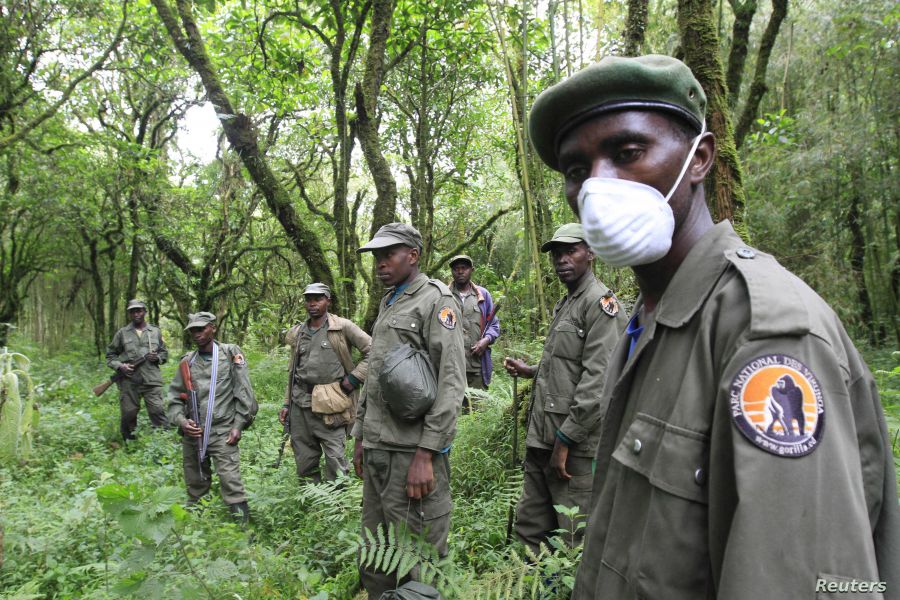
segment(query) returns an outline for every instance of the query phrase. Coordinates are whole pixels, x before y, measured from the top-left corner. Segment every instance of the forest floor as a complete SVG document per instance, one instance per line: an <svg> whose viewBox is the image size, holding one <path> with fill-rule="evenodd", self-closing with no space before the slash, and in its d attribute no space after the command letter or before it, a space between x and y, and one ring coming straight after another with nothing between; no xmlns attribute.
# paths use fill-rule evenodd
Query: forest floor
<svg viewBox="0 0 900 600"><path fill-rule="evenodd" d="M284 397L287 351L246 352L260 409L256 422L241 440L241 469L252 513L252 523L244 530L231 522L216 485L201 510L185 511L179 440L174 431L152 432L142 411L138 441L123 447L118 432L118 405L115 388L96 399L90 390L110 374L100 361L77 351L48 357L31 345L14 339L12 348L31 357L41 418L30 459L14 465L0 465L0 521L5 533L0 581L0 599L148 597L152 598L284 598L347 599L366 596L359 591L355 556L360 548L359 523L362 486L354 476L332 483L298 485L289 444L280 469L272 468L283 432L275 417ZM404 566L418 557L425 561L428 575L447 598L568 598L580 550L568 550L559 538L550 549L529 561L520 545L506 543L507 514L520 493L523 478L512 462L512 381L503 373L498 373L478 412L460 417L451 459L454 500L449 558L440 560L408 539L389 534L385 540L370 540L371 560ZM895 464L900 465L900 352L876 351L865 353L880 388L894 442ZM162 370L169 381L178 360L172 359ZM495 349L495 360L503 356L503 347ZM520 427L519 455L524 452Z"/></svg>

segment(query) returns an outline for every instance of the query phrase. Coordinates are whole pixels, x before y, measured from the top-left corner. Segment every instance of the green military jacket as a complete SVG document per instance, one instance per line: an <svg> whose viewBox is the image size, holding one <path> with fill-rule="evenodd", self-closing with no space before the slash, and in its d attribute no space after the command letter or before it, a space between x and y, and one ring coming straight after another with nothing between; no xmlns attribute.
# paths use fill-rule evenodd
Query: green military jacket
<svg viewBox="0 0 900 600"><path fill-rule="evenodd" d="M466 368L468 372L480 373L482 365L481 357L471 353L471 347L482 338L482 319L481 304L479 304L479 293L476 286L472 284L472 293L464 297L459 292L454 286L450 286L451 291L459 304L461 325L463 329L464 350L466 357Z"/></svg>
<svg viewBox="0 0 900 600"><path fill-rule="evenodd" d="M828 586L849 577L864 582L886 582L885 599L900 596L900 520L891 445L873 378L834 313L817 294L768 255L744 246L727 221L708 231L683 260L652 315L644 316L642 332L630 357L627 335L612 352L604 394L608 409L602 426L585 547L573 595L576 600L658 598L670 600L717 598L731 600L849 598L849 594L827 594ZM882 598L879 592L851 597Z"/></svg>
<svg viewBox="0 0 900 600"><path fill-rule="evenodd" d="M258 408L254 393L250 382L247 363L238 345L213 342L219 346L216 385L211 427L211 433L223 434L232 429L242 430L251 424ZM185 355L182 360L193 361L190 367L192 384L197 396L200 421L199 426L203 426L207 410L212 368L212 362L199 355L195 351ZM186 385L179 367L169 387L167 415L170 423L180 426L191 414L190 398L182 398L182 394L188 394Z"/></svg>
<svg viewBox="0 0 900 600"><path fill-rule="evenodd" d="M414 451L418 446L438 453L450 445L455 434L457 416L466 388L465 362L462 328L459 322L458 306L446 284L420 273L390 306L386 303L393 292L393 288L386 293L381 303L378 317L373 327L372 348L369 357L369 368L372 376L367 379L360 398L357 419L352 431L353 437L362 438L364 447L391 450ZM427 352L435 372L437 387L437 397L432 407L421 420L410 422L394 419L378 385L378 376L385 357L393 348L404 342Z"/></svg>
<svg viewBox="0 0 900 600"><path fill-rule="evenodd" d="M168 353L159 328L153 325L147 324L142 335L139 335L133 324L130 323L116 332L106 351L107 364L111 369L116 370L126 362L132 362L142 357L149 352L154 351L158 354L161 364L165 363L168 357ZM136 369L135 373L140 375L144 383L150 385L163 385L162 376L158 364L153 364L148 361L142 364Z"/></svg>
<svg viewBox="0 0 900 600"><path fill-rule="evenodd" d="M311 395L304 389L297 389L297 379L312 385L330 383L340 380L346 374L335 346L335 335L342 335L348 348L355 347L361 352L362 358L349 374L359 382L365 382L368 371L368 356L371 349L372 339L367 333L350 320L328 313L326 323L313 334L309 330L308 321L294 326L286 333L286 342L291 348L291 357L289 365L289 376L285 401L286 406L293 401L304 407L311 406Z"/></svg>
<svg viewBox="0 0 900 600"><path fill-rule="evenodd" d="M611 292L588 270L573 293L564 297L556 304L552 321L535 377L525 446L551 450L557 438L557 430L573 443L568 450L574 456L593 457L596 450L601 420L607 406L601 393L609 355L626 325L626 317Z"/></svg>

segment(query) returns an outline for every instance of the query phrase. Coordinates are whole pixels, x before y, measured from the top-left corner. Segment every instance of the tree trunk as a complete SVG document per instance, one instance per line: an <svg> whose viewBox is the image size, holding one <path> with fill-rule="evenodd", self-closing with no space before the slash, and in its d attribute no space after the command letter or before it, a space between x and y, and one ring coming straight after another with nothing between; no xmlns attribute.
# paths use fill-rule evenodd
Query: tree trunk
<svg viewBox="0 0 900 600"><path fill-rule="evenodd" d="M626 20L626 25L622 35L625 40L625 45L623 53L624 56L639 56L642 52L647 24L648 16L648 8L649 0L628 0L628 8Z"/></svg>
<svg viewBox="0 0 900 600"><path fill-rule="evenodd" d="M250 176L265 199L268 207L278 220L288 238L307 265L311 278L334 287L334 279L317 235L300 217L295 210L286 190L270 168L258 145L258 134L249 117L234 110L209 58L198 28L193 18L189 0L175 0L182 26L178 24L166 0L151 0L163 24L178 50L201 79L208 98L214 106L231 147L237 153ZM338 304L335 298L335 311L339 310Z"/></svg>
<svg viewBox="0 0 900 600"><path fill-rule="evenodd" d="M732 40L726 75L726 83L729 93L729 104L732 110L736 110L748 51L750 30L758 5L757 0L747 0L743 2L736 0L729 0L734 14L734 21L732 29Z"/></svg>
<svg viewBox="0 0 900 600"><path fill-rule="evenodd" d="M747 99L735 130L735 145L740 148L753 123L756 118L760 102L767 89L766 80L766 73L772 50L782 23L787 16L788 0L773 0L773 11L761 40L757 58L754 76Z"/></svg>
<svg viewBox="0 0 900 600"><path fill-rule="evenodd" d="M390 166L382 151L378 129L377 107L385 68L385 55L396 0L373 0L369 46L366 58L363 81L355 86L355 98L357 113L357 132L366 162L375 184L377 195L372 215L370 235L374 235L380 227L395 220L397 187ZM373 265L373 284L369 287L368 302L364 323L365 329L370 330L376 319L382 293L375 281Z"/></svg>
<svg viewBox="0 0 900 600"><path fill-rule="evenodd" d="M717 153L713 169L707 179L708 188L707 199L714 217L718 221L728 219L738 223L741 219L744 203L744 194L741 169L735 145L723 68L719 55L719 42L715 27L712 0L678 0L678 24L685 61L703 87L707 96L707 126L716 136Z"/></svg>
<svg viewBox="0 0 900 600"><path fill-rule="evenodd" d="M852 274L857 290L857 297L862 325L867 334L868 341L874 345L876 341L875 329L873 322L873 312L872 305L865 279L865 238L862 227L861 218L861 206L863 202L861 195L862 188L861 175L854 167L858 167L858 163L851 163L850 205L846 217L846 223L851 235L850 265Z"/></svg>

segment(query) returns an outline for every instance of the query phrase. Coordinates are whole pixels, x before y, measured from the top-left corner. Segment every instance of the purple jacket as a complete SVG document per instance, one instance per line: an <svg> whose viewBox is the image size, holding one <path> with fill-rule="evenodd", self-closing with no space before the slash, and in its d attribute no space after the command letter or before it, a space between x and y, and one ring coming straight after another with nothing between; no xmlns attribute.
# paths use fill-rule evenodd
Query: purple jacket
<svg viewBox="0 0 900 600"><path fill-rule="evenodd" d="M495 313L495 306L491 295L486 288L472 284L478 293L478 302L481 307L481 311L482 317L481 321L482 337L488 336L492 345L499 338L500 332L500 326L499 321ZM482 376L485 386L489 385L492 373L492 367L491 346L488 347L481 358Z"/></svg>

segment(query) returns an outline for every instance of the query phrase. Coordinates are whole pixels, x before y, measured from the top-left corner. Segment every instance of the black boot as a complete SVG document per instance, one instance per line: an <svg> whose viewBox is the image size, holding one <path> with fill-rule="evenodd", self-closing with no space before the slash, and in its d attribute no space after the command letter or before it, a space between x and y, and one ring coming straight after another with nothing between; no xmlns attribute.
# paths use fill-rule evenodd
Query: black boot
<svg viewBox="0 0 900 600"><path fill-rule="evenodd" d="M247 501L244 501L228 505L230 513L237 522L242 525L246 525L249 521L250 514L249 511L249 507Z"/></svg>

